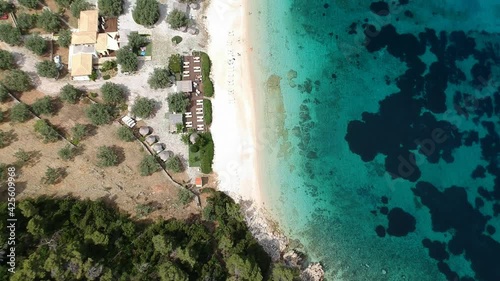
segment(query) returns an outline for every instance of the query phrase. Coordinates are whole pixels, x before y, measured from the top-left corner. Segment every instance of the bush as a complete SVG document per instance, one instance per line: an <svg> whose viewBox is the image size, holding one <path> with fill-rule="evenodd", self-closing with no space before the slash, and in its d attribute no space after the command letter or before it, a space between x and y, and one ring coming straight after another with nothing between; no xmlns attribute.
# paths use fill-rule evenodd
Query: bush
<svg viewBox="0 0 500 281"><path fill-rule="evenodd" d="M98 0L98 5L100 14L105 15L103 16L117 17L122 14L123 10L122 4L122 0Z"/></svg>
<svg viewBox="0 0 500 281"><path fill-rule="evenodd" d="M37 120L34 126L35 132L39 133L43 138L45 143L46 142L54 142L58 140L59 136L57 132L46 120L42 119L41 120Z"/></svg>
<svg viewBox="0 0 500 281"><path fill-rule="evenodd" d="M24 71L16 69L12 69L14 70L10 70L4 75L4 79L2 81L3 85L10 91L18 92L22 92L30 90L32 86L31 83L31 78Z"/></svg>
<svg viewBox="0 0 500 281"><path fill-rule="evenodd" d="M105 103L115 105L117 104L124 103L126 100L123 89L120 85L110 82L106 82L105 84L101 86L101 92L103 96L103 99Z"/></svg>
<svg viewBox="0 0 500 281"><path fill-rule="evenodd" d="M73 0L56 0L56 2L60 8L61 7L68 8L72 4Z"/></svg>
<svg viewBox="0 0 500 281"><path fill-rule="evenodd" d="M170 112L182 113L185 112L187 107L190 103L189 97L187 97L184 93L180 92L179 93L175 93L168 96L167 100Z"/></svg>
<svg viewBox="0 0 500 281"><path fill-rule="evenodd" d="M0 15L6 14L14 11L15 8L13 4L7 1L1 0L0 1Z"/></svg>
<svg viewBox="0 0 500 281"><path fill-rule="evenodd" d="M75 0L72 4L71 2L70 9L71 13L75 18L79 18L80 16L80 12L83 11L88 10L90 9L90 5L87 1L83 0Z"/></svg>
<svg viewBox="0 0 500 281"><path fill-rule="evenodd" d="M192 201L193 195L190 191L184 188L180 188L178 194L178 202L183 205L187 205L188 204Z"/></svg>
<svg viewBox="0 0 500 281"><path fill-rule="evenodd" d="M136 116L142 118L148 118L153 114L156 102L152 99L149 99L142 97L136 99L133 106L132 107L132 113Z"/></svg>
<svg viewBox="0 0 500 281"><path fill-rule="evenodd" d="M208 97L212 97L214 93L214 89L212 81L210 79L211 65L211 61L208 55L209 54L207 54L203 52L199 52L200 58L201 56L202 72L202 79L203 89L204 95Z"/></svg>
<svg viewBox="0 0 500 281"><path fill-rule="evenodd" d="M87 116L91 121L94 125L101 125L110 123L113 119L113 115L114 111L112 107L108 105L98 104L91 104L87 110L86 113Z"/></svg>
<svg viewBox="0 0 500 281"><path fill-rule="evenodd" d="M10 114L10 120L13 122L24 122L28 120L32 117L31 113L29 110L28 106L22 103L19 103L14 105L11 109Z"/></svg>
<svg viewBox="0 0 500 281"><path fill-rule="evenodd" d="M15 66L15 62L14 57L9 51L4 50L0 50L0 69L4 70L11 69Z"/></svg>
<svg viewBox="0 0 500 281"><path fill-rule="evenodd" d="M9 24L0 24L0 41L2 41L10 45L21 45L22 43L22 37L20 29L18 28L13 27Z"/></svg>
<svg viewBox="0 0 500 281"><path fill-rule="evenodd" d="M188 19L185 13L177 9L174 9L173 11L169 13L166 20L170 27L174 29L177 29L181 27L187 26L188 22Z"/></svg>
<svg viewBox="0 0 500 281"><path fill-rule="evenodd" d="M183 40L181 36L174 36L172 39L172 43L174 43L176 45L182 42L182 40Z"/></svg>
<svg viewBox="0 0 500 281"><path fill-rule="evenodd" d="M132 51L130 47L124 46L126 47L124 47L117 51L117 63L121 65L122 72L133 72L137 70L138 64L138 59L136 54Z"/></svg>
<svg viewBox="0 0 500 281"><path fill-rule="evenodd" d="M57 32L60 28L61 22L59 16L49 10L44 10L38 17L37 22L37 26L43 29L48 32Z"/></svg>
<svg viewBox="0 0 500 281"><path fill-rule="evenodd" d="M62 148L58 151L58 155L62 160L66 161L71 160L75 157L76 153L76 149L70 145L68 143L66 146Z"/></svg>
<svg viewBox="0 0 500 281"><path fill-rule="evenodd" d="M200 149L198 145L194 144L190 146L190 151L193 153L197 153L199 150Z"/></svg>
<svg viewBox="0 0 500 281"><path fill-rule="evenodd" d="M72 137L72 141L77 143L79 142L86 137L89 133L89 131L87 125L77 123L74 127L71 128Z"/></svg>
<svg viewBox="0 0 500 281"><path fill-rule="evenodd" d="M178 54L174 54L169 57L169 62L168 66L169 70L173 73L181 73L182 71L182 59L180 55Z"/></svg>
<svg viewBox="0 0 500 281"><path fill-rule="evenodd" d="M207 125L210 125L212 122L212 105L211 100L207 99L204 99L203 104L204 120Z"/></svg>
<svg viewBox="0 0 500 281"><path fill-rule="evenodd" d="M25 32L35 27L36 25L37 16L35 15L28 14L24 13L22 13L16 16L17 20L17 26L21 31Z"/></svg>
<svg viewBox="0 0 500 281"><path fill-rule="evenodd" d="M57 78L59 75L59 71L55 62L54 61L44 60L44 61L37 63L36 66L37 72L39 76L49 78Z"/></svg>
<svg viewBox="0 0 500 281"><path fill-rule="evenodd" d="M135 140L135 137L131 128L121 126L118 130L117 133L119 139L126 142L131 142Z"/></svg>
<svg viewBox="0 0 500 281"><path fill-rule="evenodd" d="M42 55L47 51L48 47L47 41L39 35L38 34L34 34L34 35L27 36L29 37L25 40L25 47L37 55Z"/></svg>
<svg viewBox="0 0 500 281"><path fill-rule="evenodd" d="M12 143L15 139L16 136L14 132L13 134L13 130L6 132L0 130L0 149L6 147ZM2 113L0 110L0 115L1 117Z"/></svg>
<svg viewBox="0 0 500 281"><path fill-rule="evenodd" d="M103 80L108 80L112 77L109 75L106 75L102 76Z"/></svg>
<svg viewBox="0 0 500 281"><path fill-rule="evenodd" d="M208 97L213 97L214 93L214 87L212 82L209 77L202 76L203 90L205 96Z"/></svg>
<svg viewBox="0 0 500 281"><path fill-rule="evenodd" d="M98 162L98 166L105 167L116 166L118 163L118 156L116 152L114 151L112 147L104 146L102 146L98 148L97 156Z"/></svg>
<svg viewBox="0 0 500 281"><path fill-rule="evenodd" d="M21 0L17 1L23 6L24 6L31 9L36 9L38 7L39 1L37 0Z"/></svg>
<svg viewBox="0 0 500 281"><path fill-rule="evenodd" d="M104 72L110 70L116 69L117 68L117 64L116 60L109 60L104 62L101 67L101 71Z"/></svg>
<svg viewBox="0 0 500 281"><path fill-rule="evenodd" d="M44 184L48 184L50 185L58 183L62 178L64 175L64 170L59 168L56 169L56 168L47 167L47 169L44 176L41 181Z"/></svg>
<svg viewBox="0 0 500 281"><path fill-rule="evenodd" d="M160 168L161 168L159 164L156 160L154 156L148 155L143 158L139 165L139 168L141 176L148 176L160 170Z"/></svg>
<svg viewBox="0 0 500 281"><path fill-rule="evenodd" d="M3 103L9 100L10 98L7 88L1 84L0 85L0 102Z"/></svg>
<svg viewBox="0 0 500 281"><path fill-rule="evenodd" d="M4 118L4 113L1 109L0 111L0 123L3 122Z"/></svg>
<svg viewBox="0 0 500 281"><path fill-rule="evenodd" d="M60 30L58 37L58 41L57 41L60 46L68 48L71 45L72 33L70 30L62 30L61 32Z"/></svg>
<svg viewBox="0 0 500 281"><path fill-rule="evenodd" d="M145 46L149 43L149 39L145 36L141 35L137 32L131 32L128 36L128 46L133 50L131 51L136 52L140 48Z"/></svg>
<svg viewBox="0 0 500 281"><path fill-rule="evenodd" d="M160 16L159 5L156 0L138 0L134 9L132 13L133 18L136 23L146 26L151 26L155 24L158 20Z"/></svg>
<svg viewBox="0 0 500 281"><path fill-rule="evenodd" d="M176 155L177 156L170 157L166 162L166 168L173 171L177 173L182 171L182 164L180 158Z"/></svg>
<svg viewBox="0 0 500 281"><path fill-rule="evenodd" d="M35 101L31 106L34 113L39 116L42 115L52 115L54 111L54 109L51 98L47 96L46 97L40 98Z"/></svg>
<svg viewBox="0 0 500 281"><path fill-rule="evenodd" d="M17 165L23 165L29 162L33 157L33 153L31 152L24 151L23 149L20 149L14 153L14 157L17 159L16 162Z"/></svg>
<svg viewBox="0 0 500 281"><path fill-rule="evenodd" d="M72 104L76 104L83 93L81 91L70 84L67 84L61 88L60 95L60 99L65 102Z"/></svg>
<svg viewBox="0 0 500 281"><path fill-rule="evenodd" d="M168 87L172 86L172 83L170 79L170 73L168 69L162 68L155 68L153 72L150 75L148 81L149 86L153 89L167 88Z"/></svg>
<svg viewBox="0 0 500 281"><path fill-rule="evenodd" d="M200 163L201 172L207 174L211 172L212 172L212 163L214 155L214 145L210 133L205 133L207 134L202 134L199 140L199 142L201 141L205 142L204 146L200 149L201 151L201 165Z"/></svg>

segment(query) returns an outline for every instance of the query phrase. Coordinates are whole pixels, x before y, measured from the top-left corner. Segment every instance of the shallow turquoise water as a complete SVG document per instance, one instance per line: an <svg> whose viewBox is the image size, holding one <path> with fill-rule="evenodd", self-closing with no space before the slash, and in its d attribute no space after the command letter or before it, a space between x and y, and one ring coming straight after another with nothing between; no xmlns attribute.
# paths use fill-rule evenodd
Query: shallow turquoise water
<svg viewBox="0 0 500 281"><path fill-rule="evenodd" d="M329 1L281 0L277 1L258 1L251 4L251 33L254 41L253 52L257 82L264 88L270 75L280 76L281 99L271 98L267 91L257 92L257 101L266 106L259 109L268 112L263 118L261 131L277 137L261 137L266 148L261 169L267 180L263 191L267 199L265 204L292 238L299 239L312 260L322 262L327 270L327 280L448 280L422 243L423 238L447 243L454 237L455 231L435 231L430 209L412 190L417 183L402 179L392 179L385 167L385 155L378 153L373 160L363 161L360 155L352 152L346 139L349 123L354 120L362 120L363 112L378 113L379 102L399 91L395 81L408 69L407 65L384 49L370 53L363 44L365 37L361 25L366 22L379 28L388 24L394 25L398 33L418 34L428 28L441 31L463 30L476 39L478 47L488 42L500 42L494 33L499 27L495 18L500 14L500 5L484 1L436 1L432 4L413 1L406 5L391 4L390 15L378 16L370 11L370 1ZM478 185L492 191L494 187L495 172L486 173L485 177L473 179L470 175L477 165L488 166L488 161L482 157L480 141L468 146L460 146L452 150L453 161L432 163L417 153L417 164L421 174L418 180L431 183L441 191L454 185L462 187L467 191L467 199L471 205L477 204ZM458 91L471 93L478 98L492 95L498 85L490 83L480 91L470 85L472 65L478 61L470 58L456 63L464 71L467 83L448 83L446 90L446 111L432 114L438 120L447 120L456 127L458 132L476 130L481 138L487 135L487 130L471 118L463 118L454 108L454 94ZM402 237L387 235L383 238L376 235L375 227L379 225L387 227L388 219L379 209L384 206L390 209L401 208L416 219L415 230ZM474 278L478 280L493 280L486 277L478 277L471 267L470 257L463 253L450 255L445 261L458 278ZM488 223L498 229L500 225L498 215L493 215L492 208L499 201L485 200L485 207L478 207L482 214L492 216ZM284 104L284 123L273 123L266 119L279 116L278 103ZM420 58L427 66L436 61L437 57L428 49ZM490 117L481 117L480 121L491 121L498 125L498 110ZM376 143L375 136L367 135L366 146ZM500 236L497 232L488 236L498 243ZM289 80L290 70L296 71L297 77ZM385 205L381 201L383 195L390 201ZM276 128L276 124L284 126L284 131ZM408 10L412 12L412 17L404 14Z"/></svg>

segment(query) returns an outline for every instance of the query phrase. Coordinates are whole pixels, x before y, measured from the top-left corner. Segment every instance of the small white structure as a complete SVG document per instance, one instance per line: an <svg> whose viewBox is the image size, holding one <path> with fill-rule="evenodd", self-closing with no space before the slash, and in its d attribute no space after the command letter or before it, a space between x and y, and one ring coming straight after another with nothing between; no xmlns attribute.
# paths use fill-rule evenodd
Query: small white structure
<svg viewBox="0 0 500 281"><path fill-rule="evenodd" d="M157 136L151 135L147 137L146 138L145 140L148 145L151 145L157 142L158 140Z"/></svg>
<svg viewBox="0 0 500 281"><path fill-rule="evenodd" d="M176 85L177 91L179 91L187 93L191 93L193 90L193 84L191 80L183 80L179 81L176 81Z"/></svg>
<svg viewBox="0 0 500 281"><path fill-rule="evenodd" d="M151 131L150 127L146 126L142 126L141 128L140 126L139 133L142 137L143 136L149 135L151 132Z"/></svg>
<svg viewBox="0 0 500 281"><path fill-rule="evenodd" d="M151 146L151 147L155 153L158 153L162 151L163 150L164 150L165 145L162 143L156 143Z"/></svg>

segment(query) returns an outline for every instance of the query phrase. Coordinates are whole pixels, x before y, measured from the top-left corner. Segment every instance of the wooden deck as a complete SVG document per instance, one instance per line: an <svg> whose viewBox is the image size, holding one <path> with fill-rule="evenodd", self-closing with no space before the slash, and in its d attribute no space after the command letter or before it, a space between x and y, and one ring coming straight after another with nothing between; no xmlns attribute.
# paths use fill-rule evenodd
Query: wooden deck
<svg viewBox="0 0 500 281"><path fill-rule="evenodd" d="M196 56L183 56L183 67L182 80L191 80L193 83L193 92L189 93L190 101L190 106L187 112L192 114L190 115L185 115L186 125L191 121L191 127L187 127L202 132L207 130L203 117L203 103L204 95L202 90L201 77L201 59L195 60ZM203 129L198 128L199 125L203 125Z"/></svg>

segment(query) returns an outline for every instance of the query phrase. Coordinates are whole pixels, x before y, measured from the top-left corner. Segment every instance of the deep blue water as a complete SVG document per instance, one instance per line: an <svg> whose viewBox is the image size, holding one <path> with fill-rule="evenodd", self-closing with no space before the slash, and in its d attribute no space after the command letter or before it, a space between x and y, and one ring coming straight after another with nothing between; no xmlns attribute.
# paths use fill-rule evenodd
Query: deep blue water
<svg viewBox="0 0 500 281"><path fill-rule="evenodd" d="M264 191L268 199L266 204L292 238L299 239L312 260L322 262L327 270L328 280L473 280L500 281L500 138L499 134L500 102L499 76L500 48L500 3L493 1L364 1L327 1L281 0L252 3L252 35L261 42L254 49L255 63L262 68L256 74L264 91L257 93L257 99L263 106L259 109L265 123L263 130L268 148L262 171L269 179Z"/></svg>

